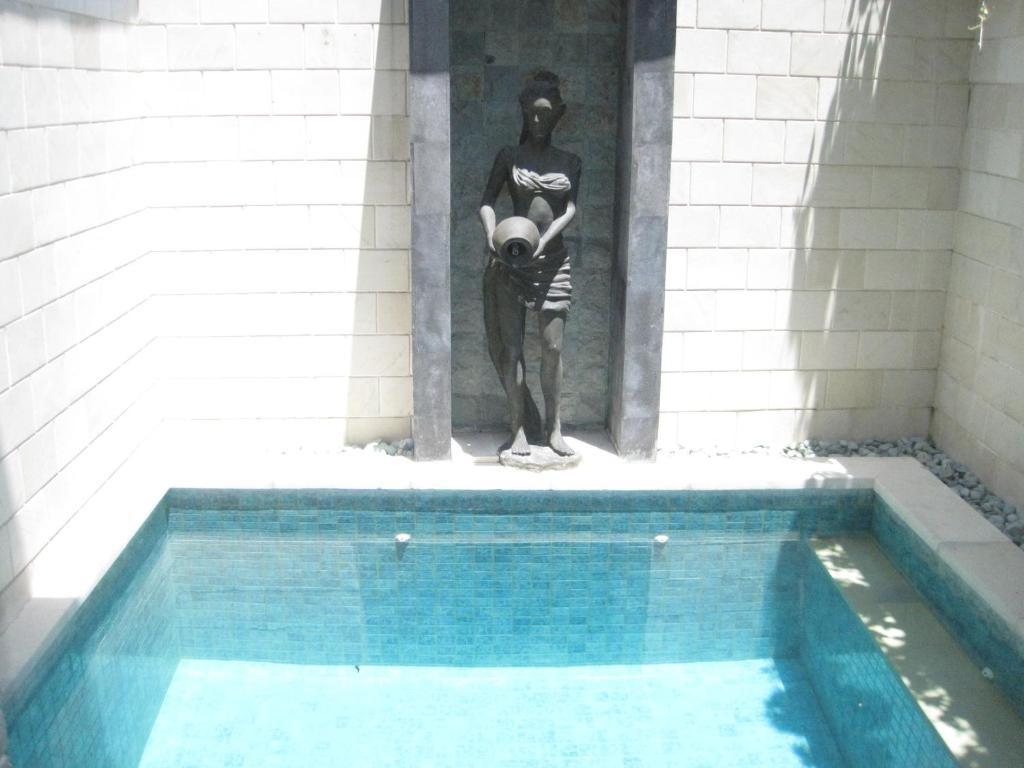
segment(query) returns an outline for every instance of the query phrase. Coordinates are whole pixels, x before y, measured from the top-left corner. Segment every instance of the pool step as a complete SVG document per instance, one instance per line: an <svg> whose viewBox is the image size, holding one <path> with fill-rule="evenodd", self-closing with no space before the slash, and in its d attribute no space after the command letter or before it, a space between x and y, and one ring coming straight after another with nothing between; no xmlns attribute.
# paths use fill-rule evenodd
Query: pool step
<svg viewBox="0 0 1024 768"><path fill-rule="evenodd" d="M1024 765L1024 723L1004 696L986 676L987 671L978 669L933 613L921 596L890 562L875 540L869 537L844 537L812 541L812 548L849 604L858 615L878 646L961 766L965 768L1016 768Z"/></svg>

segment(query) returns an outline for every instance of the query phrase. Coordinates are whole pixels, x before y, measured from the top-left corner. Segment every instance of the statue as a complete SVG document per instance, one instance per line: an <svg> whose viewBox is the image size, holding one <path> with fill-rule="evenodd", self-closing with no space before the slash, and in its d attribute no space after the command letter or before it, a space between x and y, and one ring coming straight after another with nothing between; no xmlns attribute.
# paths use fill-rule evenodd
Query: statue
<svg viewBox="0 0 1024 768"><path fill-rule="evenodd" d="M508 399L512 435L504 448L514 456L530 456L530 441L545 443L560 458L575 455L562 436L559 408L562 375L562 341L571 300L570 259L561 234L575 216L582 166L580 157L552 146L550 138L566 107L562 100L557 75L541 70L531 78L519 96L523 120L519 144L502 148L496 156L482 199L480 214L490 251L483 282L485 321L489 353ZM539 413L525 381L523 345L527 309L537 314L542 350L540 373L545 409L542 429ZM494 205L504 185L508 186L515 216L496 225Z"/></svg>

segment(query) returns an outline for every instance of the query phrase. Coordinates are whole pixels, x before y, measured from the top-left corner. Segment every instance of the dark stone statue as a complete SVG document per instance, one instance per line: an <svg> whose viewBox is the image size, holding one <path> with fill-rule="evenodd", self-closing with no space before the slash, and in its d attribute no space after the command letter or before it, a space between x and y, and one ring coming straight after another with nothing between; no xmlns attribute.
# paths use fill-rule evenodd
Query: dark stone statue
<svg viewBox="0 0 1024 768"><path fill-rule="evenodd" d="M582 164L578 156L552 146L551 136L566 108L560 93L558 76L543 70L532 77L520 95L523 123L518 146L506 146L497 153L483 196L480 213L490 251L483 282L486 331L490 356L508 398L512 434L501 455L530 456L530 443L547 445L560 458L574 455L562 436L559 407L562 373L562 341L571 300L570 259L561 234L575 216ZM525 380L523 345L527 309L536 314L542 347L540 374L545 410L543 423ZM514 217L497 224L493 205L506 185L513 203Z"/></svg>

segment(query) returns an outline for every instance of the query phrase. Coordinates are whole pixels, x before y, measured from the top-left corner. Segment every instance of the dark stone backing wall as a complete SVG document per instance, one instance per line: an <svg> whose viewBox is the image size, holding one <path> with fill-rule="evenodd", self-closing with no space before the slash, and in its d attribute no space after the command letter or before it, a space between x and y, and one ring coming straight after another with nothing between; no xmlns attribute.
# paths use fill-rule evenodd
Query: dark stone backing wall
<svg viewBox="0 0 1024 768"><path fill-rule="evenodd" d="M452 420L454 428L494 428L507 422L506 400L488 355L483 325L481 283L486 251L478 215L480 198L494 156L503 145L517 143L521 124L518 94L531 73L542 66L560 75L567 112L554 135L555 145L578 154L584 163L577 216L564 235L572 258L574 303L570 311L563 354L562 418L567 425L604 426L608 413L608 379L610 288L614 243L616 154L625 8L619 0L451 0L450 27L451 61L451 189ZM543 414L535 315L528 312L526 358L529 386ZM499 221L512 213L505 192L497 211Z"/></svg>

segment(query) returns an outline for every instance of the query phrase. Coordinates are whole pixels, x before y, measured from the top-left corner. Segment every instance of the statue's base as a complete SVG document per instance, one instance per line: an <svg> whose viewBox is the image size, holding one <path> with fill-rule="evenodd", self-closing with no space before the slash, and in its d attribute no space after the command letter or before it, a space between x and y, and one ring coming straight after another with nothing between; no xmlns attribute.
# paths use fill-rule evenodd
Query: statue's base
<svg viewBox="0 0 1024 768"><path fill-rule="evenodd" d="M514 454L508 449L502 450L499 454L499 462L505 466L537 472L549 470L561 470L574 468L579 465L583 456L578 452L568 456L559 455L548 446L530 445L531 453L527 455Z"/></svg>

